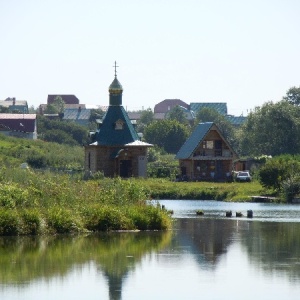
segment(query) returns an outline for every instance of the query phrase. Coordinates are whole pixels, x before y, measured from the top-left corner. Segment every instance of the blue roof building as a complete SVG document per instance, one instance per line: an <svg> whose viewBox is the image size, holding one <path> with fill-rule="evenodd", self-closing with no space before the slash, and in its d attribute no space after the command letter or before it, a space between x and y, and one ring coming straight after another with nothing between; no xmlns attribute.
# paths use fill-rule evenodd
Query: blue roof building
<svg viewBox="0 0 300 300"><path fill-rule="evenodd" d="M85 170L92 173L99 171L103 172L105 176L112 177L116 176L125 177L146 177L147 151L148 147L152 147L152 145L141 141L122 104L122 98L123 88L117 78L116 71L116 63L115 66L115 77L109 88L109 106L97 130L92 136L92 144L85 146Z"/></svg>
<svg viewBox="0 0 300 300"><path fill-rule="evenodd" d="M191 135L182 146L176 155L175 159L179 159L181 174L181 178L186 178L192 180L202 180L225 181L230 179L233 171L234 161L239 157L223 136L215 123L211 122L204 123L199 123Z"/></svg>

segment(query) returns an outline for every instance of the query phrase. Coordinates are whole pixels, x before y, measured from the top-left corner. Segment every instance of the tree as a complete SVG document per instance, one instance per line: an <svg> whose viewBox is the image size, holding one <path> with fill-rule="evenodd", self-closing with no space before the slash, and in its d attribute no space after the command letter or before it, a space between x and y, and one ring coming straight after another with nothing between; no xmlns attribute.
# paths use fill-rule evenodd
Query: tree
<svg viewBox="0 0 300 300"><path fill-rule="evenodd" d="M182 124L187 124L188 122L184 111L180 106L176 105L174 108L167 113L166 118L171 120L175 120Z"/></svg>
<svg viewBox="0 0 300 300"><path fill-rule="evenodd" d="M180 148L187 139L189 133L187 128L185 125L181 124L177 121L173 120L163 120L157 121L152 123L145 128L144 135L146 141L164 149L167 153L177 153Z"/></svg>
<svg viewBox="0 0 300 300"><path fill-rule="evenodd" d="M54 141L58 143L74 145L74 142L80 145L88 143L88 132L87 128L78 124L74 122L70 122L59 120L52 120L47 118L43 116L38 116L37 122L38 134L39 138L45 140L50 141ZM57 133L57 138L54 137Z"/></svg>
<svg viewBox="0 0 300 300"><path fill-rule="evenodd" d="M89 120L92 124L92 122L96 122L97 119L102 119L104 115L104 113L102 109L92 109L91 112L90 118Z"/></svg>
<svg viewBox="0 0 300 300"><path fill-rule="evenodd" d="M298 87L294 87L296 86L292 87L286 92L286 96L282 99L285 100L289 102L291 104L299 106L300 104L300 87L297 88Z"/></svg>
<svg viewBox="0 0 300 300"><path fill-rule="evenodd" d="M146 126L148 126L154 119L154 114L150 107L146 110L141 111L140 119L138 120L137 125L137 130L138 132L143 133Z"/></svg>
<svg viewBox="0 0 300 300"><path fill-rule="evenodd" d="M52 104L48 104L44 112L44 113L49 114L60 114L64 112L65 104L61 96L56 96Z"/></svg>
<svg viewBox="0 0 300 300"><path fill-rule="evenodd" d="M140 120L140 124L141 123L147 126L148 125L152 122L154 118L154 114L151 108L148 108L148 109L141 112Z"/></svg>
<svg viewBox="0 0 300 300"><path fill-rule="evenodd" d="M61 96L56 96L53 102L53 106L56 108L58 113L60 114L64 112L65 107L65 103L62 98Z"/></svg>
<svg viewBox="0 0 300 300"><path fill-rule="evenodd" d="M46 131L43 136L43 140L50 142L55 142L61 144L66 144L71 145L73 146L78 145L77 141L71 136L69 134L62 130L56 129L53 129Z"/></svg>
<svg viewBox="0 0 300 300"><path fill-rule="evenodd" d="M270 155L291 154L299 153L300 149L300 108L291 104L284 100L276 103L270 102L265 103L262 107L255 108L254 112L250 113L240 133L240 148L243 155L252 155L256 156L264 154Z"/></svg>

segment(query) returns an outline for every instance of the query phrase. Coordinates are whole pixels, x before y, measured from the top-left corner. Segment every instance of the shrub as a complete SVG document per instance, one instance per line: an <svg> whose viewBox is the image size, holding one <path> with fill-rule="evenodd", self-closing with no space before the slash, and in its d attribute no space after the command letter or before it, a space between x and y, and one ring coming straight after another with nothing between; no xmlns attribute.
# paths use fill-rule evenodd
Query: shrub
<svg viewBox="0 0 300 300"><path fill-rule="evenodd" d="M41 230L41 218L39 212L36 210L25 210L22 214L21 216L23 223L22 233L24 234L28 234L33 235L38 234Z"/></svg>
<svg viewBox="0 0 300 300"><path fill-rule="evenodd" d="M93 231L105 231L131 229L135 229L130 219L122 212L120 208L111 206L103 206L101 207L97 207L90 210L86 213L86 229Z"/></svg>
<svg viewBox="0 0 300 300"><path fill-rule="evenodd" d="M300 168L299 161L295 160L292 156L287 157L287 156L280 157L268 160L265 165L261 167L258 173L259 180L262 185L267 188L272 188L278 191L280 191L282 187L282 182L284 181L294 174L299 172Z"/></svg>
<svg viewBox="0 0 300 300"><path fill-rule="evenodd" d="M291 202L295 197L297 195L300 193L300 176L298 173L298 175L290 177L282 182L282 189L285 196L285 198L287 202Z"/></svg>
<svg viewBox="0 0 300 300"><path fill-rule="evenodd" d="M5 236L12 235L17 235L19 230L19 219L17 213L13 210L7 210L1 209L0 212L0 235L7 235Z"/></svg>
<svg viewBox="0 0 300 300"><path fill-rule="evenodd" d="M59 207L52 207L48 212L47 221L48 227L50 231L54 231L56 233L70 233L76 231L78 231L78 226L74 221L75 217L73 216L69 210L63 209Z"/></svg>

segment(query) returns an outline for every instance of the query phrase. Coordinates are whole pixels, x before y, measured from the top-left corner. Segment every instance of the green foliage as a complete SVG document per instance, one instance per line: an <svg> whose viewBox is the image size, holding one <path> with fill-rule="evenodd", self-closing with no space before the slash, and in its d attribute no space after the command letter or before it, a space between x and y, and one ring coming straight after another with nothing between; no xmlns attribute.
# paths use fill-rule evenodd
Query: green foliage
<svg viewBox="0 0 300 300"><path fill-rule="evenodd" d="M47 219L48 226L50 231L54 230L54 233L69 233L74 232L79 230L78 224L76 224L76 218L70 210L61 207L55 206L50 208L46 217Z"/></svg>
<svg viewBox="0 0 300 300"><path fill-rule="evenodd" d="M98 206L91 209L86 212L86 229L93 231L105 231L130 229L134 229L134 227L131 219L126 216L124 211L121 207L109 206Z"/></svg>
<svg viewBox="0 0 300 300"><path fill-rule="evenodd" d="M33 154L26 159L26 160L30 167L39 169L42 168L46 168L48 165L47 159L45 158L47 157L40 153L33 153Z"/></svg>
<svg viewBox="0 0 300 300"><path fill-rule="evenodd" d="M148 162L147 169L147 173L148 177L153 178L167 178L173 180L175 180L177 173L178 175L179 169L179 161L174 159L174 155L168 154L162 154L157 157L157 159L151 162Z"/></svg>
<svg viewBox="0 0 300 300"><path fill-rule="evenodd" d="M51 142L55 142L61 144L66 144L74 146L79 144L78 143L75 139L74 139L66 132L62 130L56 129L50 129L52 130L47 130L46 132L42 134L42 138L44 141Z"/></svg>
<svg viewBox="0 0 300 300"><path fill-rule="evenodd" d="M154 114L151 108L149 108L141 112L140 120L140 124L141 123L145 125L149 125L153 120L154 116Z"/></svg>
<svg viewBox="0 0 300 300"><path fill-rule="evenodd" d="M16 211L10 209L6 209L0 208L0 235L18 235L19 221L18 215Z"/></svg>
<svg viewBox="0 0 300 300"><path fill-rule="evenodd" d="M164 179L148 179L145 183L145 188L147 188L150 194L152 199L186 199L209 200L239 201L251 201L251 195L258 195L269 194L269 190L264 189L259 182L255 181L243 184L234 182L230 183L199 182L175 182Z"/></svg>
<svg viewBox="0 0 300 300"><path fill-rule="evenodd" d="M296 174L298 175L292 176L290 177L285 180L283 180L281 184L284 195L287 202L292 202L292 201L295 197L296 196L300 194L300 174Z"/></svg>
<svg viewBox="0 0 300 300"><path fill-rule="evenodd" d="M182 124L188 125L188 121L187 119L184 111L181 107L177 105L166 114L166 118L170 120L174 120Z"/></svg>
<svg viewBox="0 0 300 300"><path fill-rule="evenodd" d="M140 118L137 122L137 131L141 133L144 133L145 128L152 122L153 122L154 118L154 114L151 108L149 108L140 112Z"/></svg>
<svg viewBox="0 0 300 300"><path fill-rule="evenodd" d="M290 104L286 101L281 101L277 103L268 102L261 107L256 108L253 112L250 113L244 125L242 126L239 137L241 154L257 156L264 154L273 156L283 154L297 154L300 150L300 108Z"/></svg>
<svg viewBox="0 0 300 300"><path fill-rule="evenodd" d="M83 168L84 153L82 147L65 145L64 144L50 143L39 140L34 141L30 140L14 138L0 135L0 163L8 168L19 166L26 161L32 168L50 168L74 170L79 170Z"/></svg>
<svg viewBox="0 0 300 300"><path fill-rule="evenodd" d="M55 234L92 231L123 230L141 229L138 222L132 219L141 219L145 217L138 214L146 214L147 229L164 229L169 222L167 215L160 215L159 208L152 208L148 211L146 201L150 196L142 181L134 180L124 180L120 178L108 179L97 179L84 181L71 175L57 173L28 170L5 168L0 170L0 235L17 234L42 234L47 232ZM154 210L158 210L156 218Z"/></svg>
<svg viewBox="0 0 300 300"><path fill-rule="evenodd" d="M298 106L300 105L300 87L294 87L296 86L292 87L286 92L286 96L283 97L283 100L288 101L290 104Z"/></svg>
<svg viewBox="0 0 300 300"><path fill-rule="evenodd" d="M90 117L89 121L92 122L96 122L96 120L101 119L103 118L104 114L103 110L99 109L93 109L92 108Z"/></svg>
<svg viewBox="0 0 300 300"><path fill-rule="evenodd" d="M22 234L32 235L36 235L40 233L42 230L42 219L38 210L36 209L26 209L21 213L21 217L23 225L22 230Z"/></svg>
<svg viewBox="0 0 300 300"><path fill-rule="evenodd" d="M64 102L61 96L56 96L52 104L48 104L45 110L45 113L48 114L60 114L64 112L65 103Z"/></svg>
<svg viewBox="0 0 300 300"><path fill-rule="evenodd" d="M164 149L167 153L177 153L180 148L186 140L188 136L189 132L188 128L182 124L177 121L173 120L161 120L152 123L145 128L144 135L146 141Z"/></svg>
<svg viewBox="0 0 300 300"><path fill-rule="evenodd" d="M51 142L55 142L63 144L78 145L86 144L88 141L88 132L87 128L78 124L74 122L70 122L59 120L52 120L47 118L43 116L38 116L37 120L38 136L40 139Z"/></svg>
<svg viewBox="0 0 300 300"><path fill-rule="evenodd" d="M258 174L259 180L264 187L268 188L272 188L277 191L282 190L282 183L295 175L295 174L300 173L300 162L299 157L284 155L286 156L279 156L272 159L267 160L267 162L259 169ZM288 184L289 180L287 183Z"/></svg>

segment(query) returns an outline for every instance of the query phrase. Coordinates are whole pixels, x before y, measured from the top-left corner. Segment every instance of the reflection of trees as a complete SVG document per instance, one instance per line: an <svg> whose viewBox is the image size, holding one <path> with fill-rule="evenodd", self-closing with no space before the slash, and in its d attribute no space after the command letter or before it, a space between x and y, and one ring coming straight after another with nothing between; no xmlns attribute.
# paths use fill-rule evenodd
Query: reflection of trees
<svg viewBox="0 0 300 300"><path fill-rule="evenodd" d="M135 268L136 264L140 262L143 256L150 252L159 250L169 244L171 236L171 232L130 232L126 233L112 233L86 236L42 237L0 237L0 283L27 283L34 279L41 278L49 279L55 276L65 276L74 266L82 265L91 261L95 262L108 280L109 287L110 299L120 299L123 279L129 271Z"/></svg>
<svg viewBox="0 0 300 300"><path fill-rule="evenodd" d="M284 273L291 279L300 278L300 265L299 261L300 255L300 227L299 223L270 222L261 222L231 219L218 219L196 218L192 219L178 219L175 226L179 229L177 233L177 247L183 246L189 246L190 251L196 254L197 259L200 266L208 268L215 267L219 261L219 257L227 252L228 247L234 242L240 242L248 254L251 264L256 267L257 266L269 273Z"/></svg>
<svg viewBox="0 0 300 300"><path fill-rule="evenodd" d="M235 221L224 219L216 219L196 218L194 219L178 219L176 223L181 230L178 232L179 238L182 242L186 243L191 244L191 249L198 254L200 253L201 255L199 263L204 264L215 265L221 255L227 252L227 247L231 244L233 235L236 229Z"/></svg>
<svg viewBox="0 0 300 300"><path fill-rule="evenodd" d="M267 223L261 222L253 222L249 227L249 231L243 236L243 244L246 248L252 261L266 271L273 273L274 272L279 272L284 273L291 279L300 277L300 266L299 262L300 254L300 223L271 222Z"/></svg>

